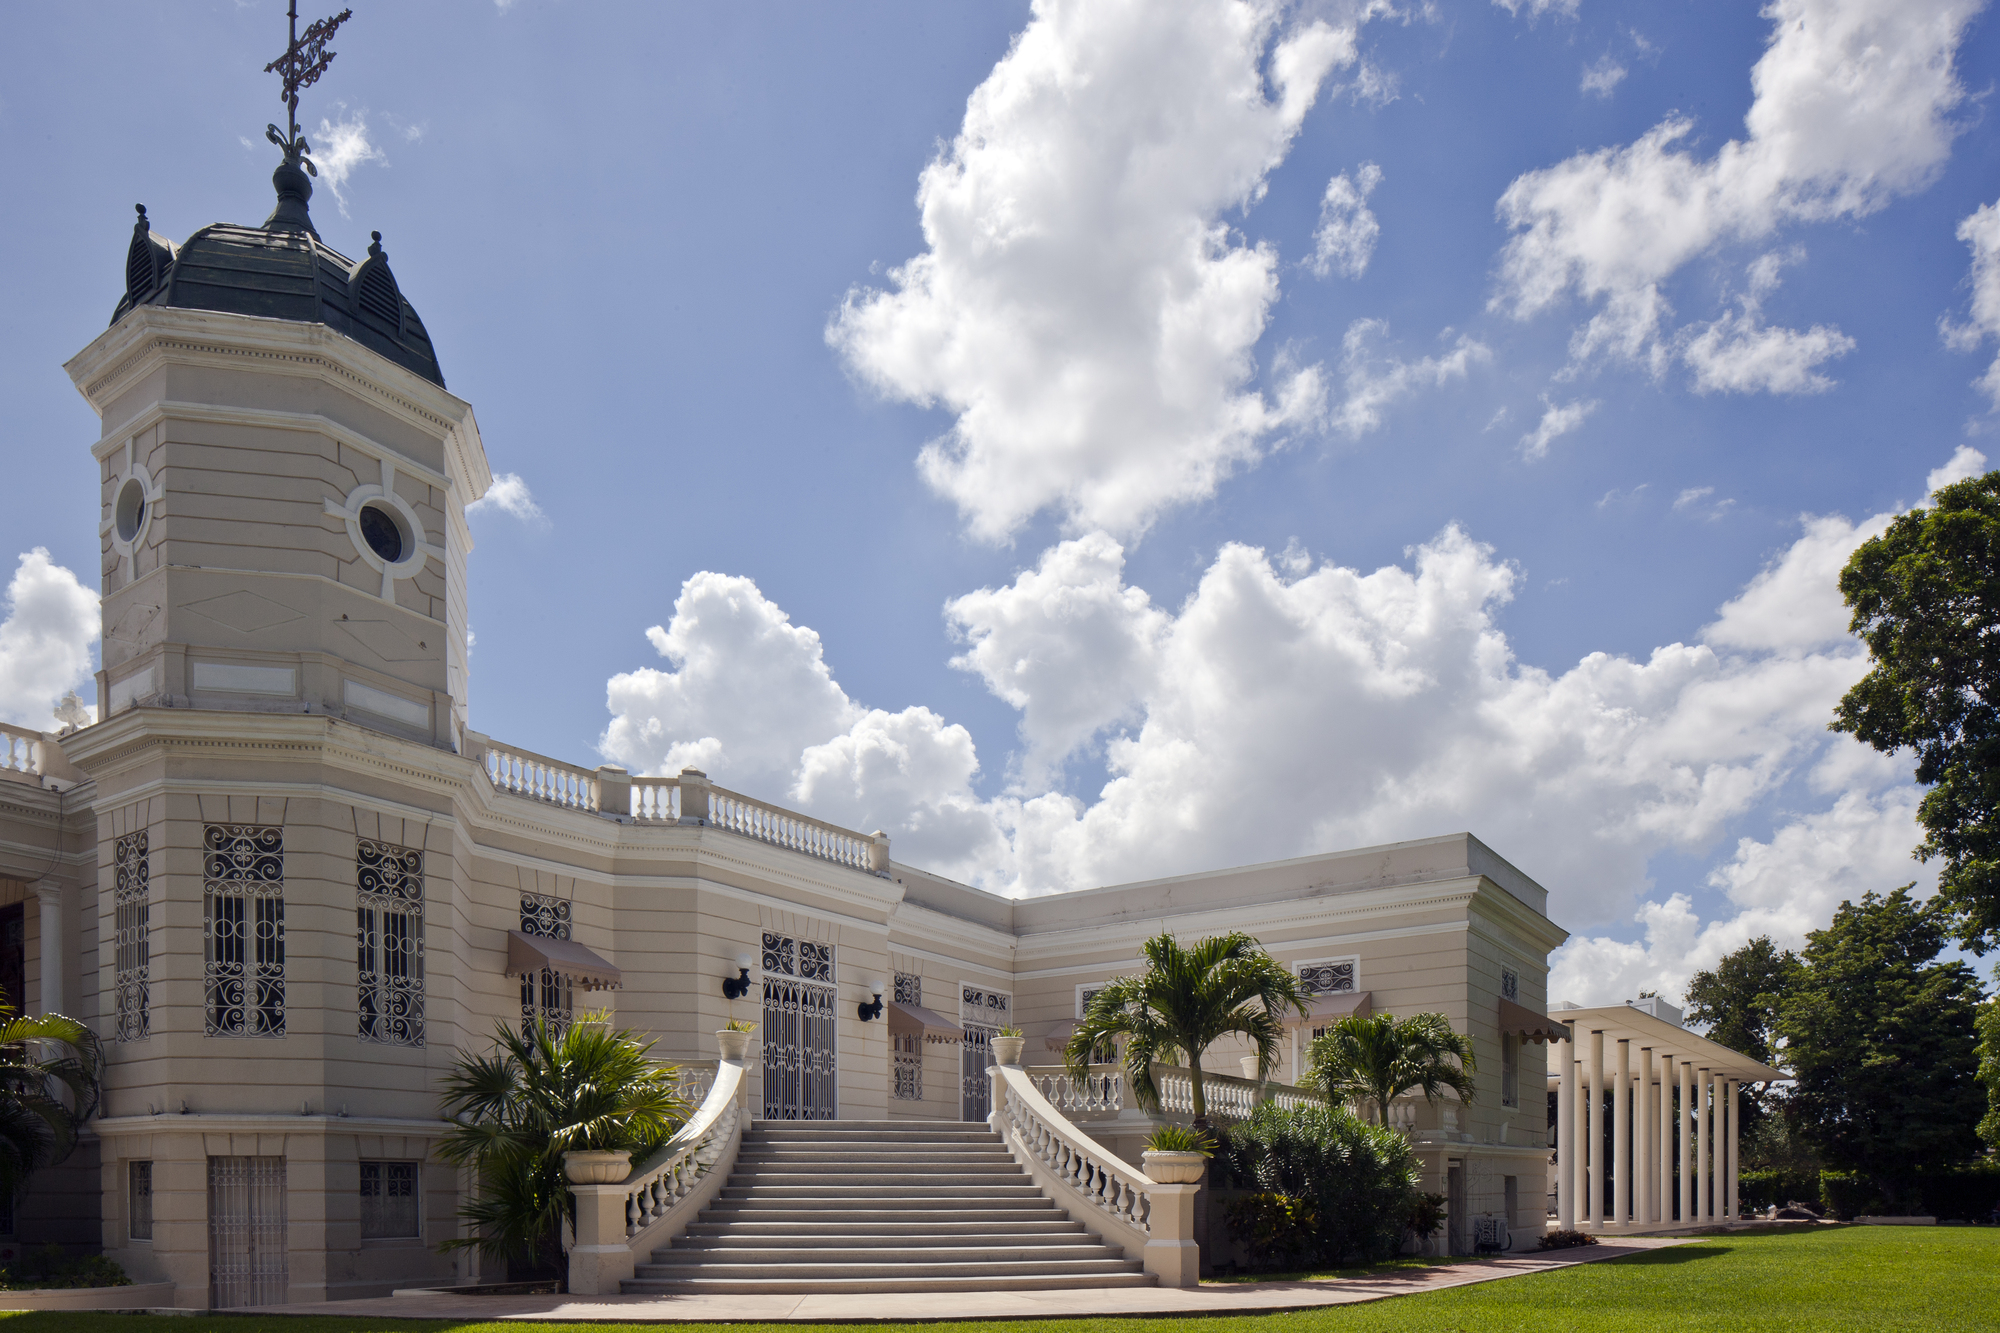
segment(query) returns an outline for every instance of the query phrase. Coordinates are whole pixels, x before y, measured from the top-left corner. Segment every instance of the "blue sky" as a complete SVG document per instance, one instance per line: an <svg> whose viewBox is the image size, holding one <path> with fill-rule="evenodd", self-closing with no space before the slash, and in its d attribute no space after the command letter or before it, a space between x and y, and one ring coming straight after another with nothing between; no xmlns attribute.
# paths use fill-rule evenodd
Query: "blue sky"
<svg viewBox="0 0 2000 1333"><path fill-rule="evenodd" d="M1826 710L1863 667L1829 582L1853 542L1990 452L2000 314L2000 136L1989 122L1994 25L1975 0L1785 0L1781 6L1467 0L1433 5L603 5L359 5L300 117L329 170L313 203L321 234L350 254L376 229L511 490L474 515L472 719L497 738L573 761L707 767L719 782L895 836L898 855L1007 892L1042 892L1469 828L1551 888L1556 919L1578 933L1556 982L1579 1001L1667 986L1755 932L1795 941L1844 897L1918 878L1907 769L1823 733ZM282 6L262 4L13 8L0 15L0 234L17 261L0 371L13 618L0 631L0 716L31 722L88 666L94 421L60 365L105 327L136 201L166 236L266 214Z"/></svg>

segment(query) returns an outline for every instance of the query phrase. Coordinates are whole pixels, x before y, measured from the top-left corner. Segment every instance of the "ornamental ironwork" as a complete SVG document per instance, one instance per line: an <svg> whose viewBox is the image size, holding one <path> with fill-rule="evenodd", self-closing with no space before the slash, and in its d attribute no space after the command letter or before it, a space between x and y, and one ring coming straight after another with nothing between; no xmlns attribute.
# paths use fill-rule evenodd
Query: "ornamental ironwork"
<svg viewBox="0 0 2000 1333"><path fill-rule="evenodd" d="M1311 996L1352 992L1356 990L1356 975L1357 965L1354 959L1301 965L1298 977L1300 994Z"/></svg>
<svg viewBox="0 0 2000 1333"><path fill-rule="evenodd" d="M206 825L204 835L204 916L206 941L204 1022L207 1035L283 1037L286 1027L283 830L281 826Z"/></svg>
<svg viewBox="0 0 2000 1333"><path fill-rule="evenodd" d="M424 870L421 850L361 838L357 850L358 1034L363 1041L394 1045L423 1046L425 1034L423 930Z"/></svg>
<svg viewBox="0 0 2000 1333"><path fill-rule="evenodd" d="M923 1100L923 1059L921 1034L913 1032L892 1033L892 1061L893 1095L896 1100L919 1101Z"/></svg>
<svg viewBox="0 0 2000 1333"><path fill-rule="evenodd" d="M360 1161L361 1239L379 1239L418 1238L420 1234L418 1163L411 1161Z"/></svg>
<svg viewBox="0 0 2000 1333"><path fill-rule="evenodd" d="M1508 1000L1519 1002L1519 982L1518 973L1511 969L1501 969L1501 995Z"/></svg>
<svg viewBox="0 0 2000 1333"><path fill-rule="evenodd" d="M829 1120L837 1118L836 988L770 972L763 978L762 1038L764 1118L771 1120ZM831 946L826 947L831 970Z"/></svg>
<svg viewBox="0 0 2000 1333"><path fill-rule="evenodd" d="M148 831L141 830L117 838L114 843L114 879L116 1035L119 1042L142 1040L150 1035L150 864Z"/></svg>
<svg viewBox="0 0 2000 1333"><path fill-rule="evenodd" d="M524 973L521 985L521 1009L524 1034L531 1034L539 1021L554 1037L566 1031L573 1019L573 988L569 977L551 968ZM550 895L526 892L520 895L520 930L529 937L567 940L571 938L572 903Z"/></svg>
<svg viewBox="0 0 2000 1333"><path fill-rule="evenodd" d="M1009 1024L1011 995L970 986L961 986L961 1023L964 1033L961 1049L961 1113L965 1121L984 1121L991 1109L991 1088L989 1070L993 1063L990 1041L1000 1028Z"/></svg>
<svg viewBox="0 0 2000 1333"><path fill-rule="evenodd" d="M893 1000L899 1003L921 1006L922 1002L922 977L917 974L899 972L894 975Z"/></svg>

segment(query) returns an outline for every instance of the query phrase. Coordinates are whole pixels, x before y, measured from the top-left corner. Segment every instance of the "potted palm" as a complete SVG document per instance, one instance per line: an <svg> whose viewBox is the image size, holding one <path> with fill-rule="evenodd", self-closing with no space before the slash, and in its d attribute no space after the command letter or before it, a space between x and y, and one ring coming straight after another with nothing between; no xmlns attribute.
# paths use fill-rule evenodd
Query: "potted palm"
<svg viewBox="0 0 2000 1333"><path fill-rule="evenodd" d="M746 1056L748 1042L757 1025L753 1022L731 1019L726 1023L725 1028L716 1032L721 1058L728 1061L743 1061Z"/></svg>
<svg viewBox="0 0 2000 1333"><path fill-rule="evenodd" d="M1072 1078L1083 1080L1094 1051L1120 1038L1127 1081L1141 1109L1157 1115L1161 1104L1152 1065L1185 1058L1190 1075L1193 1118L1196 1129L1207 1130L1202 1056L1209 1047L1227 1034L1242 1034L1254 1044L1259 1078L1277 1067L1286 1013L1306 1010L1294 976L1247 934L1233 932L1184 947L1170 934L1157 935L1142 946L1149 966L1141 975L1114 979L1097 992L1065 1048L1065 1063Z"/></svg>
<svg viewBox="0 0 2000 1333"><path fill-rule="evenodd" d="M1020 1066L1025 1046L1025 1039L1022 1029L1017 1026L1000 1027L990 1041L996 1062L1004 1066Z"/></svg>
<svg viewBox="0 0 2000 1333"><path fill-rule="evenodd" d="M1148 1178L1160 1183L1194 1183L1203 1179L1208 1159L1213 1156L1214 1146L1208 1135L1196 1129L1175 1125L1165 1125L1154 1129L1142 1154L1142 1166Z"/></svg>

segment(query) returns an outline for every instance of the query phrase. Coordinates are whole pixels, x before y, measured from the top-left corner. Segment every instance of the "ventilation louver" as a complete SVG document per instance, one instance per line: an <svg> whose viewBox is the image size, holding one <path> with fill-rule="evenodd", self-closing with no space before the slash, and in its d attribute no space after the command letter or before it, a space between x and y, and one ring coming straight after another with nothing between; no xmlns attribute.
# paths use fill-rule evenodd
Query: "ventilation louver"
<svg viewBox="0 0 2000 1333"><path fill-rule="evenodd" d="M142 235L135 235L129 246L126 269L127 296L135 303L151 291L155 283L155 268L153 247L148 238Z"/></svg>
<svg viewBox="0 0 2000 1333"><path fill-rule="evenodd" d="M392 330L400 330L401 299L393 278L384 267L376 266L370 268L363 274L358 293L359 306L364 313L383 322Z"/></svg>

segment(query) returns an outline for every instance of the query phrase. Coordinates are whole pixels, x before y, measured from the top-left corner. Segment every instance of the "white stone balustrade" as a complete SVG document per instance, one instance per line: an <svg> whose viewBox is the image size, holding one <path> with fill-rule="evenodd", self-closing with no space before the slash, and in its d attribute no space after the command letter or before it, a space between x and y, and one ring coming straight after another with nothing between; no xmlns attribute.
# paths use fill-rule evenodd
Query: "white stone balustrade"
<svg viewBox="0 0 2000 1333"><path fill-rule="evenodd" d="M719 1061L705 1060L679 1062L676 1066L677 1078L676 1087L680 1095L690 1103L698 1106L705 1101L714 1082L719 1065Z"/></svg>
<svg viewBox="0 0 2000 1333"><path fill-rule="evenodd" d="M640 1259L684 1229L715 1196L733 1168L748 1116L747 1087L742 1060L720 1060L701 1106L683 1128L619 1184L571 1184L577 1202L575 1240L569 1256L569 1292L581 1295L617 1294L623 1280L633 1277Z"/></svg>
<svg viewBox="0 0 2000 1333"><path fill-rule="evenodd" d="M1065 1065L1031 1066L1025 1071L1039 1093L1065 1115L1097 1117L1119 1114L1130 1103L1124 1067L1114 1064L1091 1064L1082 1083L1072 1078ZM1205 1108L1211 1121L1246 1121L1260 1102L1271 1101L1288 1110L1325 1102L1322 1093L1292 1085L1203 1071ZM1161 1096L1160 1114L1165 1118L1188 1119L1192 1117L1192 1077L1185 1067L1153 1065L1153 1081Z"/></svg>
<svg viewBox="0 0 2000 1333"><path fill-rule="evenodd" d="M496 789L542 801L564 808L592 812L598 810L598 795L594 774L527 751L488 742L484 762L489 778Z"/></svg>
<svg viewBox="0 0 2000 1333"><path fill-rule="evenodd" d="M39 775L39 750L42 739L40 733L0 722L0 771Z"/></svg>
<svg viewBox="0 0 2000 1333"><path fill-rule="evenodd" d="M988 1070L992 1085L990 1122L1044 1193L1069 1211L1069 1215L1108 1244L1122 1246L1128 1259L1138 1259L1163 1287L1192 1287L1198 1284L1199 1252L1193 1236L1193 1202L1200 1185L1157 1182L1103 1148L1069 1120L1043 1096L1026 1070L1016 1065L995 1065Z"/></svg>
<svg viewBox="0 0 2000 1333"><path fill-rule="evenodd" d="M1053 1106L1067 1116L1099 1117L1118 1114L1125 1106L1123 1066L1112 1064L1091 1064L1082 1079L1075 1079L1064 1066L1034 1066L1025 1071L1038 1092Z"/></svg>

